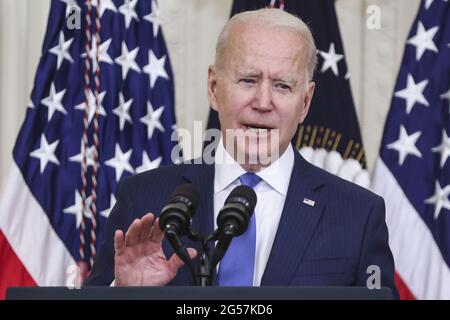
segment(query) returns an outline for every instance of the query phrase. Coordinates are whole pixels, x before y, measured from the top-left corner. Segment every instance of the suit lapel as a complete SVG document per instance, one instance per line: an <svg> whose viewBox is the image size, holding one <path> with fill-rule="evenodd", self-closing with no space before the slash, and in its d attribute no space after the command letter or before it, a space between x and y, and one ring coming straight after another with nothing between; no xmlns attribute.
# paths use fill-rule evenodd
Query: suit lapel
<svg viewBox="0 0 450 320"><path fill-rule="evenodd" d="M214 225L213 221L214 213L213 201L214 193L214 165L200 164L188 165L187 169L183 175L186 180L191 183L200 194L200 203L191 225L193 231L197 231L206 236L213 232Z"/></svg>
<svg viewBox="0 0 450 320"><path fill-rule="evenodd" d="M191 227L193 231L198 232L206 236L213 232L213 206L214 184L214 165L198 164L191 164L186 166L185 170L182 174L183 179L186 182L191 183L200 194L200 202L195 215L192 220ZM171 284L178 285L193 285L192 278L188 268L184 267L179 271L175 281ZM183 238L186 247L191 247L196 248L198 252L201 252L201 244L198 242L194 242L187 238ZM198 262L198 257L195 258L194 267ZM215 278L215 272L213 276Z"/></svg>
<svg viewBox="0 0 450 320"><path fill-rule="evenodd" d="M261 285L288 285L293 275L309 244L323 211L325 204L318 191L323 184L321 177L307 161L302 158L298 152L295 152L295 160L287 195L278 228L264 274L261 281ZM303 202L305 199L314 201L314 204L310 201Z"/></svg>

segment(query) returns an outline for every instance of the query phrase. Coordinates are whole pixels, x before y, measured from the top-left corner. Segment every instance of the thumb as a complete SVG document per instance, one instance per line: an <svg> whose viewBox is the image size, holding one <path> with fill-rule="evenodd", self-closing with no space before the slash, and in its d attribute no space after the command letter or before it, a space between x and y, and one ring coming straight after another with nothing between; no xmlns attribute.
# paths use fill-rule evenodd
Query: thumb
<svg viewBox="0 0 450 320"><path fill-rule="evenodd" d="M174 253L168 261L169 267L172 271L176 272L178 269L184 265L184 262L180 259L176 253ZM193 248L189 248L187 249L190 259L194 259L197 255L197 251Z"/></svg>

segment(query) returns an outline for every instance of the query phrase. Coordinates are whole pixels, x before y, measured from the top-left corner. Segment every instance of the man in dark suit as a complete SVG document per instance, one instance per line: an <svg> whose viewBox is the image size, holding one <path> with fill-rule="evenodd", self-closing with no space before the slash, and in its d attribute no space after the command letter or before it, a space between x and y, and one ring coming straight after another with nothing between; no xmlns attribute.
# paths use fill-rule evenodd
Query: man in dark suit
<svg viewBox="0 0 450 320"><path fill-rule="evenodd" d="M173 253L155 219L178 184L189 183L201 191L201 200L191 228L205 234L211 234L215 225L215 219L227 196L236 185L245 184L253 188L258 196L258 202L247 231L241 236L234 239L214 275L218 285L251 285L366 286L369 278L379 280L378 285L390 287L395 294L393 257L388 245L388 232L385 222L383 199L369 191L321 170L304 160L299 153L294 151L290 142L298 126L306 118L315 87L312 77L316 61L316 50L310 30L301 20L281 10L264 9L235 15L224 27L217 44L215 65L210 67L208 72L208 95L211 106L219 113L222 135L212 164L184 164L165 167L143 173L124 180L120 186L117 202L107 221L105 237L87 285L108 285L115 279L115 285L191 285L192 280L188 270L180 259ZM199 249L198 244L186 240L190 257L195 258ZM239 134L244 134L246 138L241 140Z"/></svg>

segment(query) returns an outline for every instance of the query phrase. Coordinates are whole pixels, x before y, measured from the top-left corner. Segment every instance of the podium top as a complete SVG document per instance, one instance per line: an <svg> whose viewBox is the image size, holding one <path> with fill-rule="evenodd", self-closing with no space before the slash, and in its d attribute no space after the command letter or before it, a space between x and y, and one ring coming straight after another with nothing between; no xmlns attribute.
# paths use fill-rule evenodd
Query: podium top
<svg viewBox="0 0 450 320"><path fill-rule="evenodd" d="M70 289L66 287L12 287L7 290L6 300L10 300L393 300L392 293L389 288L376 289L372 290L362 287L240 287L180 287L168 286L166 287L86 287L79 289Z"/></svg>

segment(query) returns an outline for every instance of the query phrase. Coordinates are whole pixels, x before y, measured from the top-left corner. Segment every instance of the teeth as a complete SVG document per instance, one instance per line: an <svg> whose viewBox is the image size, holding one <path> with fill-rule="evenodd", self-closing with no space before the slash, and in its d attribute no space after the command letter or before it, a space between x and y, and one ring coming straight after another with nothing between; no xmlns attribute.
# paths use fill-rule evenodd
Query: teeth
<svg viewBox="0 0 450 320"><path fill-rule="evenodd" d="M258 134L263 134L267 133L269 129L265 128L259 128L249 127L248 130L249 130L253 133Z"/></svg>
<svg viewBox="0 0 450 320"><path fill-rule="evenodd" d="M266 129L260 128L259 130L259 134L264 134L268 132L268 129Z"/></svg>

